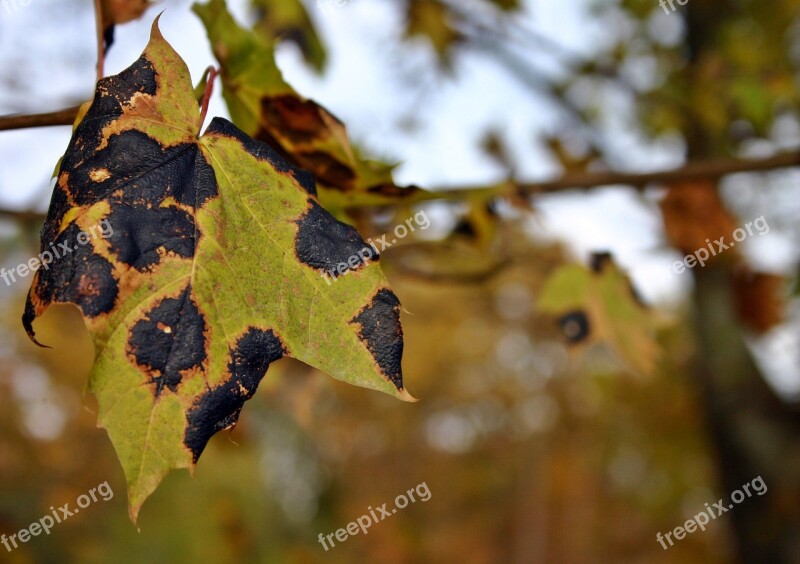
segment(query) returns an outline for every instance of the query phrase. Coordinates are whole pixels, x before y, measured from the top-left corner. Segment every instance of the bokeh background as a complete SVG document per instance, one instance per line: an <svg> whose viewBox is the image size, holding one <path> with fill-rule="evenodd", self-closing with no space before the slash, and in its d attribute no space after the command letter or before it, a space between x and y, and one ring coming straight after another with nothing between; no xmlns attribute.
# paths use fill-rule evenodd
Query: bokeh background
<svg viewBox="0 0 800 564"><path fill-rule="evenodd" d="M28 340L19 322L30 279L0 287L0 533L12 534L106 480L116 493L10 553L0 546L0 562L30 562L800 562L800 309L797 298L800 204L800 168L784 167L757 172L622 185L519 192L489 200L459 197L350 214L365 237L384 233L422 209L432 224L387 252L382 263L404 309L406 388L421 401L413 404L342 384L289 358L273 364L235 429L218 434L208 446L193 478L183 471L170 475L142 510L137 528L128 520L124 476L105 432L96 428L94 399L83 391L94 353L80 316L70 307L53 308L36 326L52 350L40 350ZM290 85L338 115L363 153L396 164L395 181L435 190L519 185L601 171L644 172L739 158L761 159L800 152L800 6L794 0L691 0L673 10L653 0L285 0L228 1L238 20L277 43L276 59ZM95 51L93 3L82 0L19 0L17 9L0 7L0 114L45 112L81 103L93 95ZM0 266L11 268L37 255L38 233L49 198L52 170L70 138L69 126L0 132ZM137 21L119 27L105 66L109 75L129 66L146 44L152 19L162 8L161 31L186 60L196 81L214 58L189 1L164 0ZM599 252L608 252L622 277L605 297L561 312L544 304L571 299L554 279L573 263L589 267ZM753 496L665 552L655 539L759 475L769 488L765 496ZM424 481L432 495L326 552L316 540ZM762 215L770 227L704 267L678 274L669 267L684 255ZM217 91L208 114L229 115Z"/></svg>

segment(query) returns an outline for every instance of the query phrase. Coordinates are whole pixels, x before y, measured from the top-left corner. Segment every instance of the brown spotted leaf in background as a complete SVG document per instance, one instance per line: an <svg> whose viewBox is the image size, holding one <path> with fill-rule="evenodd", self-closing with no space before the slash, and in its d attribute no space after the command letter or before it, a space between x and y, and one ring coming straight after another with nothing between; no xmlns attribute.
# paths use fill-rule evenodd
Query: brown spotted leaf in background
<svg viewBox="0 0 800 564"><path fill-rule="evenodd" d="M98 423L108 431L126 473L132 519L169 469L193 468L211 436L235 424L245 401L252 397L271 362L289 355L347 382L412 399L403 387L401 364L403 341L399 317L400 305L380 271L379 258L352 227L337 221L318 203L313 176L289 164L273 147L249 137L225 119L215 118L200 138L201 117L186 65L153 25L151 40L142 56L124 72L99 81L93 102L77 125L61 163L42 237L42 252L57 248L64 254L36 272L22 321L33 339L33 321L53 303L75 303L81 310L97 351L89 387L98 399ZM97 233L100 225L104 235L78 245L80 232ZM325 272L344 273L334 282Z"/></svg>
<svg viewBox="0 0 800 564"><path fill-rule="evenodd" d="M251 31L239 26L228 11L225 0L212 0L206 4L195 4L193 8L204 24L215 55L220 64L224 98L234 123L248 134L275 147L292 163L313 173L320 188L320 201L328 208L344 208L350 204L379 205L420 195L421 190L415 187L401 188L394 184L391 165L362 158L350 143L345 127L332 113L314 101L304 98L285 82L275 60L274 45Z"/></svg>

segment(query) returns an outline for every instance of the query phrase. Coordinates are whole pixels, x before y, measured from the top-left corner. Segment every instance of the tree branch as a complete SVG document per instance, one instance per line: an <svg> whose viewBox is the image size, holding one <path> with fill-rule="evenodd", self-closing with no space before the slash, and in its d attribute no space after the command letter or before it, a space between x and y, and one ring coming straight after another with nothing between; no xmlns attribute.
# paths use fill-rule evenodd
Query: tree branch
<svg viewBox="0 0 800 564"><path fill-rule="evenodd" d="M652 184L668 184L680 181L715 180L734 173L766 172L778 169L800 166L800 152L792 152L759 159L721 159L695 162L676 169L642 173L628 173L609 171L596 171L568 173L559 178L547 181L528 183L519 183L512 185L519 193L530 194L551 193L573 189L588 189L616 185L625 185L641 190ZM455 196L468 195L472 190L485 191L486 186L472 188L446 189L435 191L432 199L451 199Z"/></svg>
<svg viewBox="0 0 800 564"><path fill-rule="evenodd" d="M800 150L764 158L754 159L721 159L693 162L677 169L640 173L630 173L609 171L569 172L559 178L540 182L502 183L491 186L433 189L427 192L421 191L410 192L406 198L387 198L386 205L401 205L430 200L454 200L462 198L475 198L488 200L512 193L527 195L544 194L576 189L589 189L617 185L631 186L640 190L652 184L669 184L680 181L716 180L730 174L764 172L780 169L800 166ZM54 112L32 115L0 116L0 130L6 130L59 125L71 125L75 120L79 106ZM30 219L40 219L44 216L29 212L17 212L0 209L0 216ZM356 204L348 207L361 207Z"/></svg>
<svg viewBox="0 0 800 564"><path fill-rule="evenodd" d="M800 152L792 152L759 159L721 159L695 162L676 169L657 172L643 173L593 172L566 175L559 179L547 182L520 185L521 191L537 193L553 192L571 188L590 188L620 184L627 185L642 189L648 185L656 183L667 184L679 181L702 180L715 180L730 174L752 172L761 172L790 167L800 166Z"/></svg>
<svg viewBox="0 0 800 564"><path fill-rule="evenodd" d="M43 221L45 216L39 213L31 211L22 211L16 210L0 209L0 218L6 218L14 220L20 223L27 223L34 224Z"/></svg>
<svg viewBox="0 0 800 564"><path fill-rule="evenodd" d="M76 119L80 106L76 106L52 112L28 115L12 115L0 116L0 131L5 130L21 129L37 127L51 126L72 125Z"/></svg>

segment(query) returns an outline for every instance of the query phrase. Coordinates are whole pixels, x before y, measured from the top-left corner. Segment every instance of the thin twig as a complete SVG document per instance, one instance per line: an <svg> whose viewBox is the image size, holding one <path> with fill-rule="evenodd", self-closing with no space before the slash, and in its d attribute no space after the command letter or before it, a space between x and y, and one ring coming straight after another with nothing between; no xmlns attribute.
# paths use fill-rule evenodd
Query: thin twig
<svg viewBox="0 0 800 564"><path fill-rule="evenodd" d="M717 180L730 174L768 172L785 168L800 167L800 152L793 152L760 159L722 159L696 162L674 169L642 173L629 173L610 171L603 171L567 173L560 178L538 182L503 184L493 186L481 186L454 188L431 189L429 193L421 192L419 200L457 199L468 196L489 199L514 191L520 194L532 195L553 193L570 190L589 189L611 186L628 186L640 190L653 185L668 185L676 182ZM407 198L403 203L410 203Z"/></svg>
<svg viewBox="0 0 800 564"><path fill-rule="evenodd" d="M21 129L37 127L52 126L72 125L76 119L80 106L76 106L52 112L28 115L14 115L0 116L0 131L5 130Z"/></svg>
<svg viewBox="0 0 800 564"><path fill-rule="evenodd" d="M46 215L31 211L20 211L16 210L0 209L0 218L5 218L12 219L20 223L27 223L34 224L42 221Z"/></svg>
<svg viewBox="0 0 800 564"><path fill-rule="evenodd" d="M597 172L568 173L558 179L537 183L525 183L517 185L520 191L528 193L548 193L581 188L585 189L613 185L626 185L641 189L654 184L665 185L680 181L717 180L732 173L765 172L777 169L800 166L800 150L759 159L720 159L694 162L675 169L643 173L624 173L611 171Z"/></svg>

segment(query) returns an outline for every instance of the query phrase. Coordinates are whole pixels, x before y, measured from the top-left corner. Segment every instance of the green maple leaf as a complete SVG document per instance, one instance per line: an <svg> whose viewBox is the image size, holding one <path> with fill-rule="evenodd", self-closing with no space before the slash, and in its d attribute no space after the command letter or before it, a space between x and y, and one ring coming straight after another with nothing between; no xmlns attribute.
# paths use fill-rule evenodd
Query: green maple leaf
<svg viewBox="0 0 800 564"><path fill-rule="evenodd" d="M398 303L369 247L351 226L336 221L317 201L313 176L288 164L274 148L250 138L225 119L215 118L200 138L201 116L186 64L160 34L156 20L146 51L129 69L99 82L93 102L77 125L62 161L42 237L42 254L62 248L63 256L36 271L22 323L34 339L32 323L51 303L72 303L80 307L95 345L96 357L88 386L99 402L98 424L109 432L128 481L130 515L135 522L141 505L171 469L193 468L212 435L236 423L244 402L254 394L270 363L284 356L294 357L343 381L413 399L403 388L400 362L403 346ZM95 233L99 224L109 236L90 238L87 244L74 244L80 232ZM323 272L343 267L349 272L332 283Z"/></svg>

